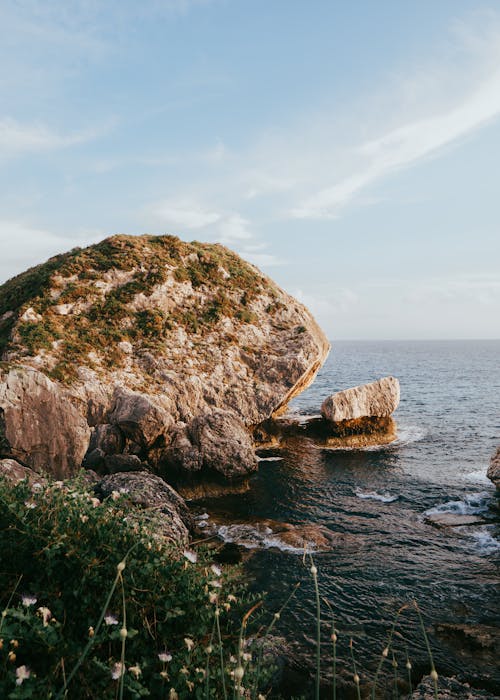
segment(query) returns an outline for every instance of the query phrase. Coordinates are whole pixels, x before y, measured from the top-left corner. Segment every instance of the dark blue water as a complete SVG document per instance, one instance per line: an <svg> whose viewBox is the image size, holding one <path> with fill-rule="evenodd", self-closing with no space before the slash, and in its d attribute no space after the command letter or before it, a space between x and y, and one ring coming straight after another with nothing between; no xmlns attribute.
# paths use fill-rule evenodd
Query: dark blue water
<svg viewBox="0 0 500 700"><path fill-rule="evenodd" d="M349 670L347 641L352 637L363 676L372 674L397 607L416 597L430 632L437 667L442 674L458 674L500 694L500 671L487 653L470 651L458 638L446 639L433 632L437 623L500 625L498 578L500 540L497 495L485 476L490 457L500 440L500 341L430 342L337 342L313 386L293 402L292 410L304 414L317 414L323 399L332 392L392 374L401 381L401 403L395 415L399 430L399 441L388 446L369 450L322 451L306 440L297 441L281 453L281 461L263 461L246 494L205 501L207 511L230 522L257 523L264 518L293 523L313 522L350 535L342 545L314 556L318 568L321 595L332 602L339 630L339 651ZM280 630L313 652L315 618L313 585L300 553L258 547L245 565L256 589L269 591L267 604L271 610L284 599L295 581L303 582L299 592L280 622ZM404 613L394 649L402 668L407 648L416 668L428 669L428 658L415 615ZM426 520L425 513L434 510L477 515L483 522L467 527L439 529ZM327 629L325 624L323 643L327 654Z"/></svg>

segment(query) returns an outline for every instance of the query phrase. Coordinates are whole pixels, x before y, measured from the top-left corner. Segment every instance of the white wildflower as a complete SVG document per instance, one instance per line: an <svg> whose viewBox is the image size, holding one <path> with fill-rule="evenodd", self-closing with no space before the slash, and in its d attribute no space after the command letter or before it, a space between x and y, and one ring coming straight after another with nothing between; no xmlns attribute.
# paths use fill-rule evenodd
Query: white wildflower
<svg viewBox="0 0 500 700"><path fill-rule="evenodd" d="M191 651L192 650L194 646L194 642L191 638L187 637L183 639L188 650L189 651Z"/></svg>
<svg viewBox="0 0 500 700"><path fill-rule="evenodd" d="M222 573L222 569L218 566L214 564L212 564L211 567L210 567L215 576L220 577Z"/></svg>
<svg viewBox="0 0 500 700"><path fill-rule="evenodd" d="M25 501L24 503L25 507L29 509L33 509L37 507L37 504L32 501Z"/></svg>
<svg viewBox="0 0 500 700"><path fill-rule="evenodd" d="M178 695L175 689L173 688L171 688L169 694L169 700L178 700Z"/></svg>
<svg viewBox="0 0 500 700"><path fill-rule="evenodd" d="M141 673L141 669L138 664L135 665L128 668L129 672L137 679L138 679L142 672Z"/></svg>
<svg viewBox="0 0 500 700"><path fill-rule="evenodd" d="M111 498L113 501L117 501L120 498L121 494L119 491L113 490L111 493Z"/></svg>
<svg viewBox="0 0 500 700"><path fill-rule="evenodd" d="M209 595L209 602L213 604L216 604L218 600L218 594L214 592L210 592Z"/></svg>
<svg viewBox="0 0 500 700"><path fill-rule="evenodd" d="M88 520L88 516L84 514L80 515L80 517L81 523L86 523Z"/></svg>
<svg viewBox="0 0 500 700"><path fill-rule="evenodd" d="M29 607L37 603L37 598L32 595L26 594L22 596L22 604L27 607Z"/></svg>
<svg viewBox="0 0 500 700"><path fill-rule="evenodd" d="M233 595L231 594L227 596L227 598L228 602L232 602L236 603L237 602L237 598Z"/></svg>
<svg viewBox="0 0 500 700"><path fill-rule="evenodd" d="M104 621L107 626L116 625L118 624L118 620L115 616L111 614L107 614L104 618Z"/></svg>
<svg viewBox="0 0 500 700"><path fill-rule="evenodd" d="M158 658L161 662L165 663L169 663L172 659L172 655L168 652L163 652L158 654Z"/></svg>
<svg viewBox="0 0 500 700"><path fill-rule="evenodd" d="M111 671L111 676L113 680L117 680L121 678L121 677L124 673L124 668L122 663L121 662L117 662L112 666Z"/></svg>
<svg viewBox="0 0 500 700"><path fill-rule="evenodd" d="M94 508L95 508L101 505L101 501L97 498L93 497L94 498L90 498L90 502Z"/></svg>
<svg viewBox="0 0 500 700"><path fill-rule="evenodd" d="M196 563L198 560L198 556L195 552L188 550L183 551L183 555L188 561L192 563Z"/></svg>
<svg viewBox="0 0 500 700"><path fill-rule="evenodd" d="M30 671L27 666L23 665L16 669L16 685L20 686L24 681L25 680L29 679L31 674Z"/></svg>
<svg viewBox="0 0 500 700"><path fill-rule="evenodd" d="M217 580L211 580L213 581L209 581L209 585L213 587L214 588L221 588L222 586L222 584Z"/></svg>

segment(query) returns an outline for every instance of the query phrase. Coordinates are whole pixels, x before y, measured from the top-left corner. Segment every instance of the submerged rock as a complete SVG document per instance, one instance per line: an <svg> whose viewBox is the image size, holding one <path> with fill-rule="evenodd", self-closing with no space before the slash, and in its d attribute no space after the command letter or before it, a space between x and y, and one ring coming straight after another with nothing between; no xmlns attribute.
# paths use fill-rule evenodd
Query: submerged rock
<svg viewBox="0 0 500 700"><path fill-rule="evenodd" d="M336 424L345 421L349 421L372 417L383 418L391 416L398 407L400 399L400 387L399 382L396 378L389 376L373 382L345 390L332 395L323 402L321 409L321 413L326 420Z"/></svg>
<svg viewBox="0 0 500 700"><path fill-rule="evenodd" d="M226 477L241 476L256 469L252 433L254 426L285 409L288 402L311 382L329 352L329 343L308 310L255 268L221 245L185 243L172 236L114 236L86 249L74 249L24 273L0 286L0 359L5 363L0 378L0 456L17 458L30 466L63 477L75 472L87 452L86 465L101 469L111 455L133 454L167 479L179 471L216 472Z"/></svg>
<svg viewBox="0 0 500 700"><path fill-rule="evenodd" d="M487 476L493 483L497 489L500 489L500 446L494 454L491 459L489 467L487 472Z"/></svg>

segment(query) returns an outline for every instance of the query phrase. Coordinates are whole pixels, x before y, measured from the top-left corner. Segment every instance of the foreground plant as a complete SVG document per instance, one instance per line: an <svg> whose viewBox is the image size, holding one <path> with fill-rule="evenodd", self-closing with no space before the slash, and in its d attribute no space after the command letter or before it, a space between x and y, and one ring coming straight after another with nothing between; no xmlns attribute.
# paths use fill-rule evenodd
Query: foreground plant
<svg viewBox="0 0 500 700"><path fill-rule="evenodd" d="M238 623L250 604L237 569L215 567L207 550L183 551L156 537L150 522L131 515L122 497L97 502L79 479L65 485L52 484L34 493L26 482L14 487L0 482L0 589L6 605L0 623L0 698L138 698L142 697L223 698L229 678L226 659L238 653ZM205 649L213 643L215 612L222 663ZM252 666L245 671L252 680Z"/></svg>

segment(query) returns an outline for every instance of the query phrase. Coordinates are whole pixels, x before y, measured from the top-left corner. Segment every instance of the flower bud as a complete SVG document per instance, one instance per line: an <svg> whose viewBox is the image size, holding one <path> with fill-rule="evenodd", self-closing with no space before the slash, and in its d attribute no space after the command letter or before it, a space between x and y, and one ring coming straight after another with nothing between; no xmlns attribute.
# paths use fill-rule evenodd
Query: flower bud
<svg viewBox="0 0 500 700"><path fill-rule="evenodd" d="M389 649L387 646L382 652L382 656L386 659L389 653Z"/></svg>
<svg viewBox="0 0 500 700"><path fill-rule="evenodd" d="M125 561L121 561L117 566L117 572L120 573L125 569L126 565Z"/></svg>
<svg viewBox="0 0 500 700"><path fill-rule="evenodd" d="M359 685L360 681L360 678L358 674L356 673L353 678L356 685Z"/></svg>
<svg viewBox="0 0 500 700"><path fill-rule="evenodd" d="M412 665L410 661L408 659L406 663L406 667L409 671L410 670L412 669Z"/></svg>
<svg viewBox="0 0 500 700"><path fill-rule="evenodd" d="M318 571L317 572L317 567L313 564L310 569L310 571L313 577L315 577L317 575Z"/></svg>
<svg viewBox="0 0 500 700"><path fill-rule="evenodd" d="M244 670L242 666L240 664L234 671L234 675L235 679L239 682L243 679L244 674Z"/></svg>
<svg viewBox="0 0 500 700"><path fill-rule="evenodd" d="M120 630L120 638L123 642L127 637L128 633L126 628L124 627L123 626Z"/></svg>
<svg viewBox="0 0 500 700"><path fill-rule="evenodd" d="M435 682L438 680L438 674L435 668L433 668L430 674L431 679Z"/></svg>

